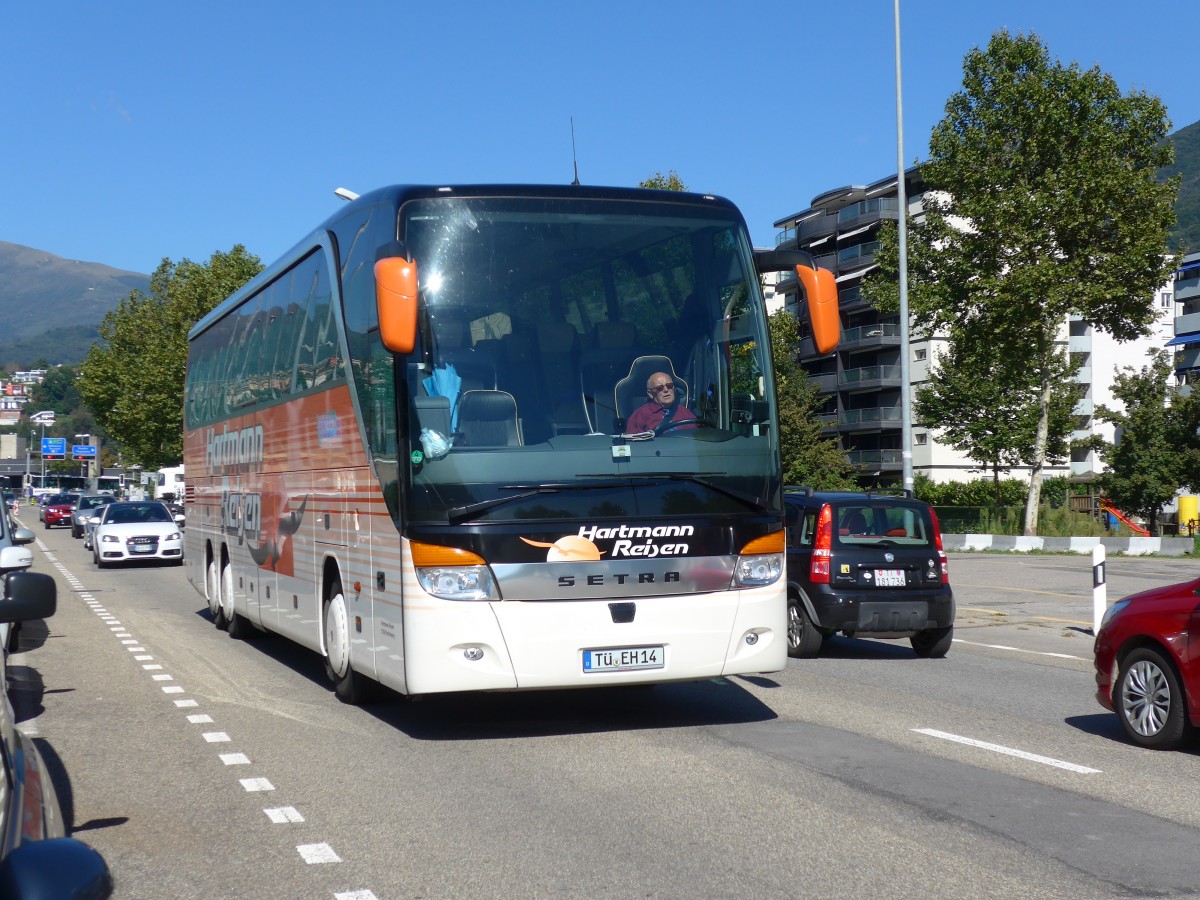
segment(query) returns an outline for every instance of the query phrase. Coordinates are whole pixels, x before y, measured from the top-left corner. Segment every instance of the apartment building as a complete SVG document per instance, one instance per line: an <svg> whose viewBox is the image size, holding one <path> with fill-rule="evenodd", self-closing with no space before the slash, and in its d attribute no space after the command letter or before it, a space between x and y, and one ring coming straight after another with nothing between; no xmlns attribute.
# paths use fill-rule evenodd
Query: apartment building
<svg viewBox="0 0 1200 900"><path fill-rule="evenodd" d="M1174 335L1167 345L1175 348L1174 369L1178 384L1193 386L1200 383L1200 252L1184 256L1176 273L1173 286L1173 300L1178 312L1174 322Z"/></svg>
<svg viewBox="0 0 1200 900"><path fill-rule="evenodd" d="M835 273L844 335L836 353L818 357L810 337L801 341L800 362L817 386L823 402L820 412L826 434L838 437L851 462L859 467L863 485L898 485L903 478L901 353L909 353L910 386L914 396L945 350L945 340L937 335L910 334L909 347L901 347L898 315L884 315L861 298L862 277L875 269L881 223L899 220L898 179L893 175L872 183L835 188L816 196L807 208L776 221L776 248L807 250L820 266ZM1080 366L1077 378L1084 387L1076 409L1076 439L1102 433L1111 441L1111 428L1093 417L1096 406L1113 403L1111 389L1118 366L1143 365L1149 353L1169 343L1174 325L1175 305L1169 285L1151 299L1159 312L1152 337L1121 345L1083 321L1064 322L1060 337ZM936 481L967 480L984 475L978 464L937 439L936 433L914 419L912 426L912 469ZM1043 469L1046 476L1082 474L1100 469L1094 454L1080 452L1068 462ZM905 171L905 189L910 215L919 220L924 186L917 167ZM786 309L796 312L800 285L786 274L773 288ZM1200 382L1200 262L1198 258L1195 291L1194 377ZM1018 468L1010 472L1015 478L1029 473Z"/></svg>

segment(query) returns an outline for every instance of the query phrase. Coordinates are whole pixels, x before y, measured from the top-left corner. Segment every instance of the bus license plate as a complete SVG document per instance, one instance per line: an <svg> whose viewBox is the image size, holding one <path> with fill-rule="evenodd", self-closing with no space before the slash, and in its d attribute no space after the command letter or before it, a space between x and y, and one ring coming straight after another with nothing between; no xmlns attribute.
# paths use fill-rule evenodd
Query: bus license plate
<svg viewBox="0 0 1200 900"><path fill-rule="evenodd" d="M878 586L883 587L903 587L906 583L905 574L904 570L875 570L875 581Z"/></svg>
<svg viewBox="0 0 1200 900"><path fill-rule="evenodd" d="M664 668L664 646L645 646L641 647L588 650L583 651L583 672L624 671Z"/></svg>

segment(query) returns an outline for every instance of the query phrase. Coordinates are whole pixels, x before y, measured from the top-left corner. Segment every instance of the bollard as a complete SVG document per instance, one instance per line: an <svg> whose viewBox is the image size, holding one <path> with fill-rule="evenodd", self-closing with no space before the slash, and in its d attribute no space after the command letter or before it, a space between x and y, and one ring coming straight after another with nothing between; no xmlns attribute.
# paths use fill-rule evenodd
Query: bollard
<svg viewBox="0 0 1200 900"><path fill-rule="evenodd" d="M1105 546L1099 542L1093 547L1092 556L1093 605L1093 634L1097 635L1100 629L1100 624L1107 607L1105 577Z"/></svg>

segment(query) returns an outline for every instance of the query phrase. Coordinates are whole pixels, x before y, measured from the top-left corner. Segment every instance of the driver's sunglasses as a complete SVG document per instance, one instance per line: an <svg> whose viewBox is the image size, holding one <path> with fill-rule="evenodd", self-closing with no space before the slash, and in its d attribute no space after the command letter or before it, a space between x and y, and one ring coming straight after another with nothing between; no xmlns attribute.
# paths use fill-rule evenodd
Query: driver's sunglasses
<svg viewBox="0 0 1200 900"><path fill-rule="evenodd" d="M670 390L674 390L675 386L674 383L669 382L654 386L649 389L654 393L661 393Z"/></svg>

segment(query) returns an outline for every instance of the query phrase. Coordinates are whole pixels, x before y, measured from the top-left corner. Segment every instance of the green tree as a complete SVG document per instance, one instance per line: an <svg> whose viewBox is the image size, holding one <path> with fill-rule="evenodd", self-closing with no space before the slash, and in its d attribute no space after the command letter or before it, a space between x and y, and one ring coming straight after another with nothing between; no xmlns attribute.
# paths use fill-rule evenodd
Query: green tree
<svg viewBox="0 0 1200 900"><path fill-rule="evenodd" d="M679 176L674 170L670 170L665 176L660 170L648 178L638 183L639 188L680 191L689 191L688 187L684 184Z"/></svg>
<svg viewBox="0 0 1200 900"><path fill-rule="evenodd" d="M791 313L781 310L770 316L768 321L775 369L783 477L786 484L802 484L825 490L856 489L855 470L835 439L824 437L821 432L821 423L815 414L819 404L819 393L797 362L796 348L800 341L798 323Z"/></svg>
<svg viewBox="0 0 1200 900"><path fill-rule="evenodd" d="M939 438L991 472L997 505L1000 501L1001 474L1018 465L1030 465L1034 462L1039 414L1039 384L1034 373L1005 366L988 332L960 332L952 328L945 351L917 394L913 417L939 430ZM1049 428L1045 455L1047 460L1058 464L1069 457L1070 446L1067 437L1073 425L1073 408L1081 393L1071 377L1072 368L1065 353L1060 352L1052 362L1057 372L1052 384Z"/></svg>
<svg viewBox="0 0 1200 900"><path fill-rule="evenodd" d="M923 222L909 227L910 309L915 323L929 332L984 333L994 348L995 368L976 375L1018 385L1027 377L1034 383L1037 415L1024 524L1025 534L1036 534L1042 470L1052 447L1054 384L1061 376L1059 332L1072 314L1123 341L1146 334L1155 312L1147 299L1166 281L1177 260L1167 256L1178 178L1159 184L1156 170L1172 161L1172 146L1164 139L1170 126L1162 101L1139 90L1123 95L1112 78L1099 70L1052 62L1040 38L996 32L986 50L974 49L965 57L963 87L947 101L946 114L931 134L930 160L920 168L926 187ZM894 292L898 272L896 229L887 228L878 258L883 278L867 289L873 303Z"/></svg>
<svg viewBox="0 0 1200 900"><path fill-rule="evenodd" d="M1194 394L1187 397L1178 396L1168 382L1172 364L1167 352L1163 350L1154 354L1150 363L1139 370L1127 366L1116 375L1112 392L1123 408L1098 407L1095 414L1102 420L1117 427L1117 439L1114 445L1097 438L1094 445L1108 468L1097 480L1098 488L1118 509L1144 518L1151 533L1155 535L1162 507L1174 496L1179 488L1196 479L1195 462L1198 443L1195 428L1198 417L1198 402Z"/></svg>
<svg viewBox="0 0 1200 900"><path fill-rule="evenodd" d="M184 381L187 357L187 333L195 323L262 269L259 259L239 244L227 253L215 252L204 265L184 259L177 264L165 258L151 277L148 293L134 291L103 319L99 330L103 342L94 345L84 364L78 381L79 391L104 430L124 447L127 460L152 470L182 461L182 418Z"/></svg>

